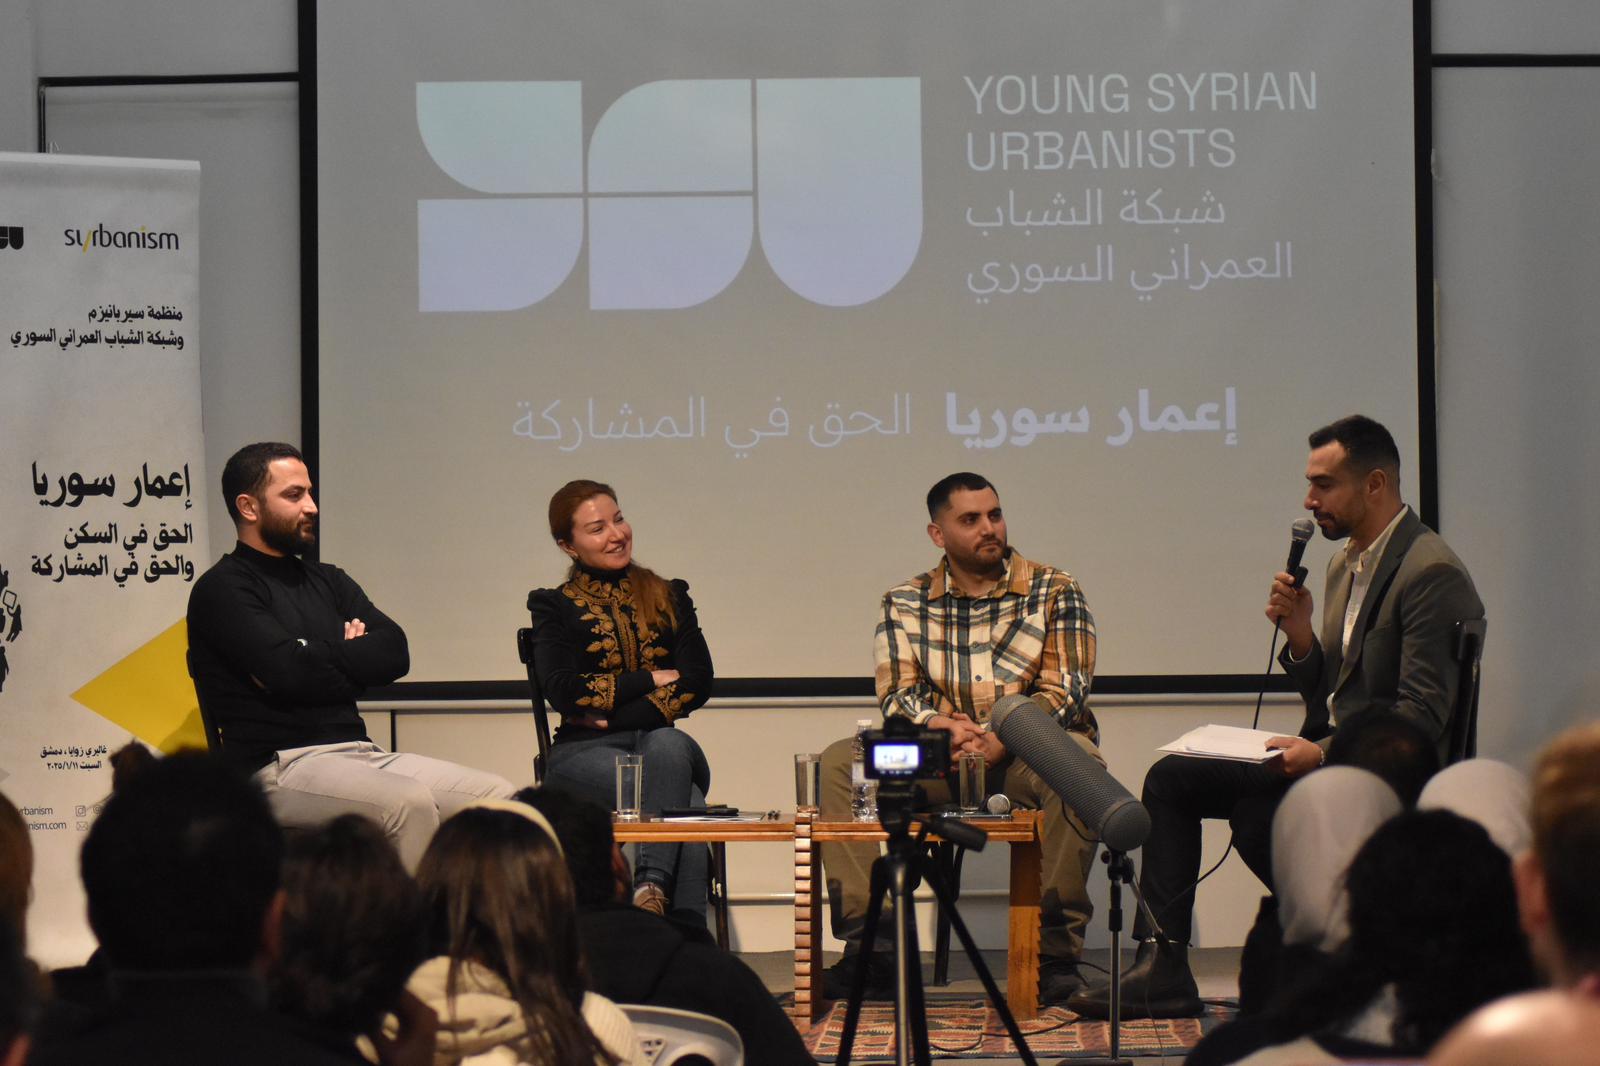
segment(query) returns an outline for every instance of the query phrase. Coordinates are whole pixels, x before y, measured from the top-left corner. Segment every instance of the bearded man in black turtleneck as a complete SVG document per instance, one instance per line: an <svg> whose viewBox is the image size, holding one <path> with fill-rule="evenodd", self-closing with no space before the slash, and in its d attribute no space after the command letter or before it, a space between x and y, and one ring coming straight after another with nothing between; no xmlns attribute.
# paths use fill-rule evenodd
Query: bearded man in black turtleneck
<svg viewBox="0 0 1600 1066"><path fill-rule="evenodd" d="M187 608L190 666L199 699L220 741L222 755L252 771L284 824L316 824L348 811L367 815L382 825L412 870L440 820L478 797L512 795L513 785L495 775L414 754L386 752L369 740L355 700L370 686L390 683L408 672L409 653L404 630L372 604L359 585L338 567L300 558L316 541L317 507L309 474L300 452L286 443L261 443L244 446L227 461L222 478L223 493L239 539L235 548L196 582Z"/></svg>

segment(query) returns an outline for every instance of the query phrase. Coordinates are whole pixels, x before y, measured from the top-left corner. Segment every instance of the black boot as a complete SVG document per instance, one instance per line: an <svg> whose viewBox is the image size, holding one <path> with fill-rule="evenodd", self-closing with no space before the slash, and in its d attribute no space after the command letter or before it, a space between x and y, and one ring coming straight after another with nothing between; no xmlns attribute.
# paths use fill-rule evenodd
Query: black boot
<svg viewBox="0 0 1600 1066"><path fill-rule="evenodd" d="M1197 986L1187 964L1187 946L1162 941L1149 940L1139 943L1135 961L1121 976L1121 1014L1123 1018L1167 1018L1198 1017L1204 1013ZM1108 1019L1110 1011L1110 981L1104 980L1068 998L1067 1007L1081 1016L1096 1019Z"/></svg>
<svg viewBox="0 0 1600 1066"><path fill-rule="evenodd" d="M892 952L875 951L867 958L867 972L862 998L866 1001L893 1000L895 995L895 957ZM829 1000L845 1000L849 997L860 957L859 952L847 952L842 958L823 971L822 997Z"/></svg>

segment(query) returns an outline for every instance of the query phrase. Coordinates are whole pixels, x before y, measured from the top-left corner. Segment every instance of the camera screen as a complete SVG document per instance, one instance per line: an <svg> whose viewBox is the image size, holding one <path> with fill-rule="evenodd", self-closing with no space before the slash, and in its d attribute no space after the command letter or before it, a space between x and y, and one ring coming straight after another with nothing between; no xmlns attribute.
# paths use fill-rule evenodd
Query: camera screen
<svg viewBox="0 0 1600 1066"><path fill-rule="evenodd" d="M911 776L920 767L920 745L915 742L898 743L886 742L878 742L872 749L874 769L881 774L896 776Z"/></svg>

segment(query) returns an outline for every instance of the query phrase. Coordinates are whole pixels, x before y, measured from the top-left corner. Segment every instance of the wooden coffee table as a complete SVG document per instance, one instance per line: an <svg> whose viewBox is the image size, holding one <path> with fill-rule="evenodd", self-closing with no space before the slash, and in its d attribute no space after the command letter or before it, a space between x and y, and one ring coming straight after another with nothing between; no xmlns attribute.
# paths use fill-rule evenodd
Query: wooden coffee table
<svg viewBox="0 0 1600 1066"><path fill-rule="evenodd" d="M636 822L613 821L614 838L621 843L676 842L708 844L712 851L713 906L718 944L726 950L730 947L728 919L726 844L730 842L793 842L795 835L794 814L779 811L776 817L760 819L733 818L698 821L662 819L650 816Z"/></svg>
<svg viewBox="0 0 1600 1066"><path fill-rule="evenodd" d="M1009 1007L1019 1021L1038 1017L1039 929L1041 852L1038 837L1039 811L1015 811L1011 820L977 822L987 832L989 840L1010 844L1008 947L1006 996ZM822 936L821 917L822 888L820 855L816 849L822 842L882 842L888 837L877 823L822 821L809 812L799 812L792 825L795 851L795 990L792 1014L798 1025L808 1025L821 1011Z"/></svg>

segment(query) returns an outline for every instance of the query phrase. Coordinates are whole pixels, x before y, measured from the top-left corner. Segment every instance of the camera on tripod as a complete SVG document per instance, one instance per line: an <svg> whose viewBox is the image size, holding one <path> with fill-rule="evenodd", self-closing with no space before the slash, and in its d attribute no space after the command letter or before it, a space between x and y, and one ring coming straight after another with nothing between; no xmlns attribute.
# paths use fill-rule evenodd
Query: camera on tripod
<svg viewBox="0 0 1600 1066"><path fill-rule="evenodd" d="M881 824L892 833L904 831L908 813L927 806L925 797L916 782L946 778L950 768L950 737L947 732L922 728L905 717L889 717L882 730L869 730L862 733L865 775L878 782L877 799Z"/></svg>
<svg viewBox="0 0 1600 1066"><path fill-rule="evenodd" d="M886 786L923 780L946 778L950 768L950 735L946 731L925 729L901 717L889 718L883 730L869 730L862 733L866 777L879 781L880 792Z"/></svg>

